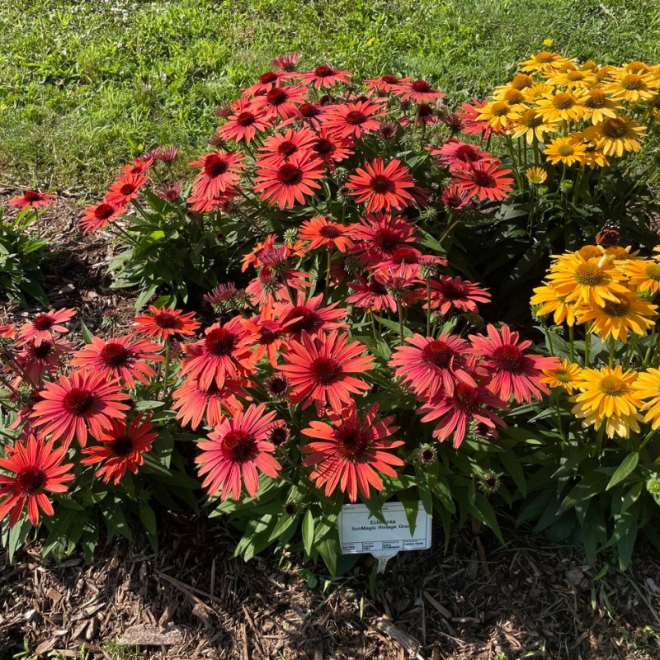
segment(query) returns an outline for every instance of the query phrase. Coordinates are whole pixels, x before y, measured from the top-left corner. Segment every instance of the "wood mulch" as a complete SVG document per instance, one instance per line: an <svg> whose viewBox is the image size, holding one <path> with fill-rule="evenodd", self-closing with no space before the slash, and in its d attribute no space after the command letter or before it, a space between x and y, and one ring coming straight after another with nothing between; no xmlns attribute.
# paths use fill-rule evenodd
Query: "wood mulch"
<svg viewBox="0 0 660 660"><path fill-rule="evenodd" d="M445 555L442 530L434 530L436 541L431 551L403 553L389 562L386 573L372 582L373 559L364 556L349 574L332 581L323 567L302 566L296 557L265 554L247 563L231 556L237 537L224 521L167 514L161 522L160 550L157 555L137 531L134 544L122 541L100 544L91 566L77 553L59 565L41 561L39 542L26 545L12 561L0 551L0 659L15 657L27 647L33 657L195 659L275 660L372 658L376 660L397 660L409 657L431 660L512 660L521 658L660 660L660 558L642 544L633 567L625 575L612 568L597 577L575 548L553 545L528 530L504 529L508 544L503 549L490 532L476 524L452 535ZM62 198L43 217L58 257L43 270L52 307L74 307L92 330L98 329L104 309L116 309L126 322L133 314L134 297L110 289L105 267L113 248L104 234L82 235L77 226L81 208ZM19 320L35 311L0 304L0 321ZM0 200L6 208L7 190Z"/></svg>

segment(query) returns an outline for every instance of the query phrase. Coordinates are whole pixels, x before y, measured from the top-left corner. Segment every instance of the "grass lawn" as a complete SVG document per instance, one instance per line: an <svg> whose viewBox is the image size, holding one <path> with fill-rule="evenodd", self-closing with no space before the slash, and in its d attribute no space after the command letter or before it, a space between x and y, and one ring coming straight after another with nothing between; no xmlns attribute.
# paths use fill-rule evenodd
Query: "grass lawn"
<svg viewBox="0 0 660 660"><path fill-rule="evenodd" d="M217 121L212 111L267 69L271 57L298 49L304 56L303 67L325 62L363 74L395 73L426 77L451 93L453 102L485 92L508 76L522 57L543 48L543 39L554 39L553 48L572 56L617 64L628 58L660 62L660 11L657 0L361 0L87 0L5 0L0 3L0 171L6 181L80 193L100 190L114 175L113 167L148 148L165 143L184 145L186 156L202 150Z"/></svg>

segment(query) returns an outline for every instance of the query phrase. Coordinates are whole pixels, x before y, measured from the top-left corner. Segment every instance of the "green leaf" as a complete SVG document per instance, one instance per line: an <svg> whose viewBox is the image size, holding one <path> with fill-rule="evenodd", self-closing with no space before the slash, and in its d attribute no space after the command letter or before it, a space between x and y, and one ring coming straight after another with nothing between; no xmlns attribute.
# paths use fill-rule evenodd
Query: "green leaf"
<svg viewBox="0 0 660 660"><path fill-rule="evenodd" d="M404 490L397 491L396 495L399 501L403 504L404 510L410 529L411 536L415 534L416 523L419 510L419 501L418 490L415 486Z"/></svg>
<svg viewBox="0 0 660 660"><path fill-rule="evenodd" d="M157 531L157 525L155 513L149 504L144 498L140 502L140 518L146 530L152 535L156 535Z"/></svg>
<svg viewBox="0 0 660 660"><path fill-rule="evenodd" d="M493 531L503 545L505 542L497 521L497 517L493 508L489 501L482 493L478 493L476 500L476 507L481 514L482 521Z"/></svg>
<svg viewBox="0 0 660 660"><path fill-rule="evenodd" d="M523 498L526 498L527 488L524 471L518 459L513 451L509 450L499 456L500 461L511 477L518 488Z"/></svg>
<svg viewBox="0 0 660 660"><path fill-rule="evenodd" d="M286 514L282 514L270 535L269 541L274 541L285 535L286 532L293 526L297 526L299 520L299 516L293 516Z"/></svg>
<svg viewBox="0 0 660 660"><path fill-rule="evenodd" d="M582 479L580 483L575 486L568 494L563 501L557 513L558 517L566 511L574 507L577 503L589 499L602 492L608 479L608 475L600 472L593 472Z"/></svg>
<svg viewBox="0 0 660 660"><path fill-rule="evenodd" d="M87 344L91 344L92 342L93 335L85 323L81 319L81 331L83 339L86 345Z"/></svg>
<svg viewBox="0 0 660 660"><path fill-rule="evenodd" d="M306 554L311 556L314 540L314 530L315 526L314 519L311 509L308 509L303 520L302 529L303 542Z"/></svg>
<svg viewBox="0 0 660 660"><path fill-rule="evenodd" d="M639 460L639 452L633 452L628 455L614 473L611 478L606 488L608 490L625 480L635 469L637 467Z"/></svg>

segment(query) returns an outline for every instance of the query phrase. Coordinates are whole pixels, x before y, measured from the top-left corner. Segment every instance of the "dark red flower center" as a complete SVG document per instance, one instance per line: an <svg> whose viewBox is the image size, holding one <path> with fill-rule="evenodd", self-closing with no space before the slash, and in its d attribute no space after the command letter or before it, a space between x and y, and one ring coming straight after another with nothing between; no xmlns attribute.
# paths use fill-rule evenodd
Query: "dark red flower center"
<svg viewBox="0 0 660 660"><path fill-rule="evenodd" d="M322 237L332 239L339 237L343 235L343 231L341 227L337 225L332 224L327 224L320 228L319 233Z"/></svg>
<svg viewBox="0 0 660 660"><path fill-rule="evenodd" d="M335 71L330 67L326 65L321 65L316 68L314 72L316 76L321 78L328 77L335 75Z"/></svg>
<svg viewBox="0 0 660 660"><path fill-rule="evenodd" d="M465 299L465 294L463 290L457 287L452 283L444 283L441 288L441 292L444 298L450 300L458 300Z"/></svg>
<svg viewBox="0 0 660 660"><path fill-rule="evenodd" d="M135 192L137 187L134 183L124 183L120 188L119 190L120 194L124 195L125 196L131 195Z"/></svg>
<svg viewBox="0 0 660 660"><path fill-rule="evenodd" d="M269 437L269 441L277 447L284 445L288 440L290 436L287 428L283 426L275 426L270 430Z"/></svg>
<svg viewBox="0 0 660 660"><path fill-rule="evenodd" d="M456 386L454 392L453 400L456 407L462 413L470 415L479 407L479 393L477 389L465 383L460 382Z"/></svg>
<svg viewBox="0 0 660 660"><path fill-rule="evenodd" d="M211 154L205 161L204 170L205 174L210 178L214 178L220 176L228 171L229 166L226 160L215 154Z"/></svg>
<svg viewBox="0 0 660 660"><path fill-rule="evenodd" d="M118 368L127 364L131 356L131 352L118 342L110 342L101 350L100 355L101 359L106 366L110 368Z"/></svg>
<svg viewBox="0 0 660 660"><path fill-rule="evenodd" d="M133 450L133 440L129 436L125 435L120 437L116 438L109 443L109 446L114 455L120 457L124 457L130 454Z"/></svg>
<svg viewBox="0 0 660 660"><path fill-rule="evenodd" d="M65 395L62 401L63 408L69 413L75 416L82 417L93 409L96 399L96 395L90 390L83 388L73 388Z"/></svg>
<svg viewBox="0 0 660 660"><path fill-rule="evenodd" d="M376 248L383 252L388 253L393 252L396 250L400 243L399 237L395 232L388 228L381 228L374 234L374 244Z"/></svg>
<svg viewBox="0 0 660 660"><path fill-rule="evenodd" d="M230 355L234 349L238 340L238 336L231 331L224 328L217 328L210 331L206 336L205 343L208 353L216 357L221 357Z"/></svg>
<svg viewBox="0 0 660 660"><path fill-rule="evenodd" d="M24 468L17 473L16 482L17 488L21 493L34 494L41 490L46 484L48 480L47 474L42 470L36 467L30 466Z"/></svg>
<svg viewBox="0 0 660 660"><path fill-rule="evenodd" d="M42 314L33 319L33 325L36 330L41 331L45 331L50 330L55 323L55 321L53 317L47 314Z"/></svg>
<svg viewBox="0 0 660 660"><path fill-rule="evenodd" d="M39 346L32 346L32 352L35 358L39 360L44 360L51 355L53 347L52 342L42 341Z"/></svg>
<svg viewBox="0 0 660 660"><path fill-rule="evenodd" d="M314 105L315 104L309 103L303 103L299 108L300 115L306 118L312 118L320 114L321 110Z"/></svg>
<svg viewBox="0 0 660 660"><path fill-rule="evenodd" d="M330 154L335 151L336 147L330 140L323 138L319 138L313 146L312 150L322 156L326 156Z"/></svg>
<svg viewBox="0 0 660 660"><path fill-rule="evenodd" d="M491 174L484 170L479 169L475 169L472 173L472 177L474 182L478 187L489 188L493 188L497 187L497 183L495 179Z"/></svg>
<svg viewBox="0 0 660 660"><path fill-rule="evenodd" d="M418 116L423 117L428 117L433 115L433 110L431 106L427 104L420 104L418 108Z"/></svg>
<svg viewBox="0 0 660 660"><path fill-rule="evenodd" d="M507 344L497 347L494 351L492 357L498 370L505 371L512 373L520 373L524 360L524 355L520 348L512 344Z"/></svg>
<svg viewBox="0 0 660 660"><path fill-rule="evenodd" d="M105 203L101 203L95 208L94 213L95 217L100 220L105 220L109 218L113 215L115 210L113 206L109 204Z"/></svg>
<svg viewBox="0 0 660 660"><path fill-rule="evenodd" d="M402 248L396 250L393 254L391 258L394 263L399 265L404 264L418 264L420 260L420 254L416 250L409 248Z"/></svg>
<svg viewBox="0 0 660 660"><path fill-rule="evenodd" d="M253 460L257 455L257 444L254 436L244 431L238 430L228 431L222 442L222 451L226 458L235 463L244 463Z"/></svg>
<svg viewBox="0 0 660 660"><path fill-rule="evenodd" d="M369 291L377 295L387 295L387 289L384 284L376 280L374 280L369 283Z"/></svg>
<svg viewBox="0 0 660 660"><path fill-rule="evenodd" d="M472 145L464 144L457 148L454 154L456 159L465 162L473 162L481 160L482 157L478 151Z"/></svg>
<svg viewBox="0 0 660 660"><path fill-rule="evenodd" d="M35 191L26 191L24 195L25 200L31 203L40 201L44 198L41 192Z"/></svg>
<svg viewBox="0 0 660 660"><path fill-rule="evenodd" d="M391 179L384 175L376 175L371 179L370 186L373 191L379 194L383 194L390 193L395 191L395 185Z"/></svg>
<svg viewBox="0 0 660 660"><path fill-rule="evenodd" d="M277 149L279 153L285 156L290 156L297 152L300 148L292 141L286 140L281 142Z"/></svg>
<svg viewBox="0 0 660 660"><path fill-rule="evenodd" d="M173 314L166 312L160 312L154 316L154 323L159 327L165 329L172 329L177 328L179 324L179 320L177 316Z"/></svg>
<svg viewBox="0 0 660 660"><path fill-rule="evenodd" d="M310 364L310 373L311 377L314 382L323 386L329 386L337 381L341 372L341 365L335 360L331 358L318 357Z"/></svg>
<svg viewBox="0 0 660 660"><path fill-rule="evenodd" d="M290 163L283 164L278 170L277 175L278 182L288 186L298 185L302 180L303 174L303 170L295 165Z"/></svg>
<svg viewBox="0 0 660 660"><path fill-rule="evenodd" d="M420 93L429 93L432 89L428 82L421 80L417 80L412 83L411 87L414 91Z"/></svg>
<svg viewBox="0 0 660 660"><path fill-rule="evenodd" d="M270 393L274 395L279 396L285 393L288 389L288 382L285 378L278 376L272 376L267 383L267 389Z"/></svg>
<svg viewBox="0 0 660 660"><path fill-rule="evenodd" d="M423 450L422 449L421 455L422 461L426 462L427 463L434 461L436 457L435 453L432 448L427 448Z"/></svg>
<svg viewBox="0 0 660 660"><path fill-rule="evenodd" d="M350 125L359 125L365 122L369 118L366 114L361 111L357 110L351 110L346 114L345 119L346 123Z"/></svg>
<svg viewBox="0 0 660 660"><path fill-rule="evenodd" d="M277 73L272 71L268 71L260 76L259 79L260 83L264 84L271 83L277 81L279 77Z"/></svg>
<svg viewBox="0 0 660 660"><path fill-rule="evenodd" d="M431 364L441 369L448 369L451 365L454 354L454 351L444 342L440 340L433 340L426 345L422 350L422 359L426 362Z"/></svg>
<svg viewBox="0 0 660 660"><path fill-rule="evenodd" d="M398 83L398 78L394 76L390 75L383 75L381 79L383 83L390 84L394 84Z"/></svg>
<svg viewBox="0 0 660 660"><path fill-rule="evenodd" d="M288 97L287 93L283 88L275 87L268 92L266 96L268 103L274 106L278 106L287 101Z"/></svg>
<svg viewBox="0 0 660 660"><path fill-rule="evenodd" d="M365 452L369 446L369 439L362 429L345 429L337 431L335 436L339 455L346 460L358 460L364 456Z"/></svg>
<svg viewBox="0 0 660 660"><path fill-rule="evenodd" d="M259 343L262 345L270 345L277 341L281 336L282 332L266 327L261 327L259 334Z"/></svg>
<svg viewBox="0 0 660 660"><path fill-rule="evenodd" d="M314 311L304 306L296 306L287 313L284 319L285 323L293 319L297 319L294 322L286 326L287 331L295 333L299 333L304 330L310 332L322 327L323 322L320 316Z"/></svg>
<svg viewBox="0 0 660 660"><path fill-rule="evenodd" d="M236 119L237 124L242 127L247 127L251 125L256 121L256 117L253 113L248 111L244 111L239 114Z"/></svg>

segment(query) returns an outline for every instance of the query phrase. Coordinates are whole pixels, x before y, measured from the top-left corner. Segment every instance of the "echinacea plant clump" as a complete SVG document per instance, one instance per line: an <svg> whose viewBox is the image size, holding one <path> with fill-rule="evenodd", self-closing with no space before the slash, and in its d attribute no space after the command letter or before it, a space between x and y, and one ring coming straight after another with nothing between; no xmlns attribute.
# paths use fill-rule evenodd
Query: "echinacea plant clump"
<svg viewBox="0 0 660 660"><path fill-rule="evenodd" d="M446 545L453 521L479 520L503 540L495 505L513 510L520 524L531 521L557 538L583 540L589 560L616 545L622 565L629 561L636 533L654 516L658 476L652 453L657 443L657 321L658 264L616 244L620 231L614 223L599 235L599 244L553 258L546 282L533 293L538 326L505 323L485 278L477 278L468 254L484 252L485 228L497 223L508 198L525 188L513 147L507 165L487 148L500 135L512 146L512 126L493 120L494 106L474 102L453 113L445 106L445 94L425 81L387 75L358 82L350 72L323 65L302 73L295 54L278 59L236 102L217 111L220 123L207 152L192 162L192 182L174 179L176 147L159 148L126 166L100 202L84 209L83 230L111 232L124 250L111 264L116 286L139 286L136 317L125 323L110 309L95 334L69 309L49 310L21 325L0 326L1 383L4 390L0 475L0 516L10 553L45 519L49 530L43 553L62 556L81 542L90 553L100 534L132 536L127 516L140 519L152 545L158 546L157 511L205 506L212 516L225 515L243 534L236 551L248 558L274 543L340 570L336 518L344 503L363 501L377 518L385 501L398 499L413 522L419 502L442 521ZM539 132L530 135L537 168L552 157ZM551 97L570 84L539 68ZM581 70L591 81L592 71L562 58L557 76ZM487 142L482 147L458 138L461 132ZM610 96L609 73L596 86ZM523 102L541 110L547 106L525 96ZM510 256L497 253L491 272ZM556 122L548 115L544 131L553 132ZM531 222L525 241L539 228Z"/></svg>

